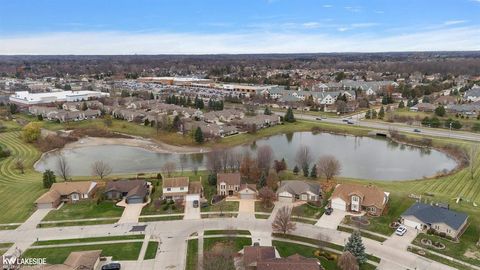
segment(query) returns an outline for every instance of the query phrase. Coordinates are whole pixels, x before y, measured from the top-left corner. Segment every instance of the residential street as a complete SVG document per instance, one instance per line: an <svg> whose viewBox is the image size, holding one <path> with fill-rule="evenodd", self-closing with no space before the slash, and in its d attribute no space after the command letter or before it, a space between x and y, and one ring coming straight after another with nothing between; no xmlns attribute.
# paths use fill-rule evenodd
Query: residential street
<svg viewBox="0 0 480 270"><path fill-rule="evenodd" d="M155 269L184 269L186 252L186 240L192 233L206 230L227 229L232 227L242 230L250 230L255 242L259 239L261 243L269 243L270 239L261 240L262 237L270 238L271 224L268 220L233 218L225 218L223 219L210 219L149 222L145 234L155 235L160 241L159 252L155 260ZM5 231L0 231L0 240L17 243L10 249L13 250L17 246L24 248L38 239L47 240L105 236L112 235L123 235L130 234L131 225L125 224L115 225L114 224L79 227L52 228ZM389 266L394 265L400 269L453 269L453 268L431 261L401 249L383 244L379 242L363 238L368 254L374 254L382 259ZM341 245L345 244L350 234L330 229L297 222L297 230L293 233L305 237L314 238L320 234L327 235L331 242ZM382 269L393 269L388 267Z"/></svg>

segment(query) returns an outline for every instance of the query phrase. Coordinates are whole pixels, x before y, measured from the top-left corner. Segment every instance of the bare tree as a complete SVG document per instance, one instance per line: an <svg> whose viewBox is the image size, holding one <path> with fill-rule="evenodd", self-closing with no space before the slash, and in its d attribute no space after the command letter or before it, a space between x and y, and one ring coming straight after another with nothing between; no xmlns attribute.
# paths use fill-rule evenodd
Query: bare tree
<svg viewBox="0 0 480 270"><path fill-rule="evenodd" d="M260 189L258 194L260 199L262 203L265 208L271 208L275 199L276 195L273 191L273 190L268 187L264 187Z"/></svg>
<svg viewBox="0 0 480 270"><path fill-rule="evenodd" d="M231 164L232 162L233 170L231 171L239 171L240 169L241 163L243 159L243 154L239 152L237 152L232 155L232 159Z"/></svg>
<svg viewBox="0 0 480 270"><path fill-rule="evenodd" d="M271 169L268 174L266 181L267 186L271 188L272 190L276 190L278 186L279 178L277 173L276 173L275 169Z"/></svg>
<svg viewBox="0 0 480 270"><path fill-rule="evenodd" d="M267 172L271 166L273 158L273 152L272 148L268 145L264 145L257 148L257 162L258 166L262 171Z"/></svg>
<svg viewBox="0 0 480 270"><path fill-rule="evenodd" d="M290 207L284 206L283 207L279 209L272 224L272 227L273 231L278 232L285 234L292 231L296 229L296 223L295 223L291 220L291 216L292 210Z"/></svg>
<svg viewBox="0 0 480 270"><path fill-rule="evenodd" d="M340 269L345 270L359 270L359 266L356 257L348 251L344 251L339 258L337 264Z"/></svg>
<svg viewBox="0 0 480 270"><path fill-rule="evenodd" d="M470 148L470 151L469 151L467 156L469 164L469 167L471 179L474 179L474 174L476 169L478 165L478 159L479 149L477 144L473 144Z"/></svg>
<svg viewBox="0 0 480 270"><path fill-rule="evenodd" d="M173 162L166 162L162 167L162 172L168 176L166 177L171 177L176 168L176 164Z"/></svg>
<svg viewBox="0 0 480 270"><path fill-rule="evenodd" d="M99 160L94 162L91 167L93 176L97 176L101 179L104 180L102 179L112 173L112 167L107 163L103 161Z"/></svg>
<svg viewBox="0 0 480 270"><path fill-rule="evenodd" d="M66 159L64 155L60 153L57 156L57 172L64 181L68 181L68 180L70 176L70 168Z"/></svg>
<svg viewBox="0 0 480 270"><path fill-rule="evenodd" d="M217 149L215 149L207 153L207 163L206 165L211 174L215 174L222 170L221 150Z"/></svg>
<svg viewBox="0 0 480 270"><path fill-rule="evenodd" d="M320 157L317 164L318 175L323 175L325 176L327 180L331 180L334 176L339 174L341 170L341 165L340 163L334 156L330 155L326 155Z"/></svg>
<svg viewBox="0 0 480 270"><path fill-rule="evenodd" d="M304 145L301 145L297 151L296 156L296 161L297 163L300 167L301 168L309 167L310 164L313 160L313 158L311 154L310 148Z"/></svg>
<svg viewBox="0 0 480 270"><path fill-rule="evenodd" d="M180 155L179 161L181 172L182 176L183 175L184 169L188 162L188 159L186 154L181 154L183 155Z"/></svg>
<svg viewBox="0 0 480 270"><path fill-rule="evenodd" d="M14 165L15 163L15 169L19 170L21 174L24 174L25 170L25 167L23 159L16 159Z"/></svg>

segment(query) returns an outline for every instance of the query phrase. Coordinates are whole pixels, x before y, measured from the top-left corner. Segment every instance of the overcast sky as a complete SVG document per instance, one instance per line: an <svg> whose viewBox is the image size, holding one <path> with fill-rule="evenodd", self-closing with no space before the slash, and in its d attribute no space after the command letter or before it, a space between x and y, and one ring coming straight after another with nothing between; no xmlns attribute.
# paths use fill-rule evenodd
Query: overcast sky
<svg viewBox="0 0 480 270"><path fill-rule="evenodd" d="M24 0L20 1L0 0L0 54L206 54L229 53L301 53L324 52L357 52L447 50L480 50L480 0L188 0L114 0L110 1L102 0Z"/></svg>

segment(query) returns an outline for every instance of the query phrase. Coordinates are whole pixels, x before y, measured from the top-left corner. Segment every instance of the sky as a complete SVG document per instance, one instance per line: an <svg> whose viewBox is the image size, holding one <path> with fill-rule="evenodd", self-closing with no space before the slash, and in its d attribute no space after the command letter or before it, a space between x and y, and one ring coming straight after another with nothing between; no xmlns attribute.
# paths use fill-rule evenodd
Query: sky
<svg viewBox="0 0 480 270"><path fill-rule="evenodd" d="M216 54L358 52L480 50L480 0L155 0L18 0L0 0L0 54L76 54L81 55L104 54Z"/></svg>

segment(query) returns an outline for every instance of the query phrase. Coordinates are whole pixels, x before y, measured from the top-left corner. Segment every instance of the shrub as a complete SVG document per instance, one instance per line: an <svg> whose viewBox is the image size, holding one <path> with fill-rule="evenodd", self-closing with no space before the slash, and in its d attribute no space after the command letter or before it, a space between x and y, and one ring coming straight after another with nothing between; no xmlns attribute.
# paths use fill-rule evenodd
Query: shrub
<svg viewBox="0 0 480 270"><path fill-rule="evenodd" d="M163 210L166 211L169 209L169 204L165 204L163 207Z"/></svg>

